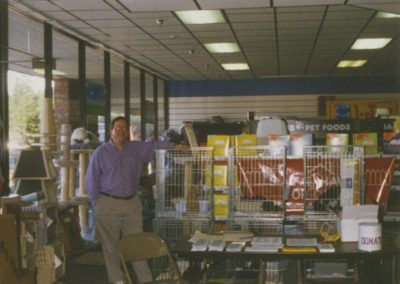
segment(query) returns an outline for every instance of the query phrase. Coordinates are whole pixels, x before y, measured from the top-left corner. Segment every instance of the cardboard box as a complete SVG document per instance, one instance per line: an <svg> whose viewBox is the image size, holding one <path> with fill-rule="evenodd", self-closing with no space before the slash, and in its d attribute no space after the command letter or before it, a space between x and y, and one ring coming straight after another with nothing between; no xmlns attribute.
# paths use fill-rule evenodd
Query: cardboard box
<svg viewBox="0 0 400 284"><path fill-rule="evenodd" d="M239 156L250 156L257 155L257 149L246 148L252 146L257 146L257 136L254 134L241 134L243 135L238 135L234 136L234 145L239 148L237 148L237 152L236 155ZM245 148L240 148L243 147Z"/></svg>
<svg viewBox="0 0 400 284"><path fill-rule="evenodd" d="M214 167L210 166L206 169L206 177L205 175L206 181L206 185L209 186L221 187L225 187L227 186L228 166L224 165L215 165L213 166ZM213 167L213 182L212 184L212 179L211 170Z"/></svg>
<svg viewBox="0 0 400 284"><path fill-rule="evenodd" d="M217 157L227 157L228 155L228 151L230 144L230 136L226 135L208 135L207 138L207 146L210 147L214 147L214 156Z"/></svg>
<svg viewBox="0 0 400 284"><path fill-rule="evenodd" d="M214 194L214 214L215 220L226 220L228 216L229 212L229 207L228 209L229 202L228 200L229 198L227 194Z"/></svg>
<svg viewBox="0 0 400 284"><path fill-rule="evenodd" d="M341 224L340 228L341 230L341 242L354 242L358 241L358 224L365 222L378 222L378 205L350 205L348 206L343 206Z"/></svg>

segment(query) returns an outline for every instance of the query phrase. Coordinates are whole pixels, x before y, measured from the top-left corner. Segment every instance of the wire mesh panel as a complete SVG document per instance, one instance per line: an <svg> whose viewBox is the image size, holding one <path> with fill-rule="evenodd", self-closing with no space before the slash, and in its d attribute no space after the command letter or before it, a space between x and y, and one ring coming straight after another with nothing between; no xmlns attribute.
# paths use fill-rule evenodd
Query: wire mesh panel
<svg viewBox="0 0 400 284"><path fill-rule="evenodd" d="M367 157L365 160L365 181L366 195L365 202L371 204L377 204L380 206L381 214L385 213L389 196L391 190L391 186L394 178L394 172L396 164L394 156L389 156L385 157Z"/></svg>
<svg viewBox="0 0 400 284"><path fill-rule="evenodd" d="M231 218L226 221L226 226L227 230L232 231L246 231L251 232L255 235L281 235L283 232L283 223L277 220L272 220L261 218L263 219L247 218L249 219L241 218Z"/></svg>
<svg viewBox="0 0 400 284"><path fill-rule="evenodd" d="M363 146L310 146L304 148L304 174L305 178L304 207L306 218L327 219L337 218L337 212L345 205L364 204L363 165L364 161Z"/></svg>
<svg viewBox="0 0 400 284"><path fill-rule="evenodd" d="M261 259L249 259L230 257L228 253L224 258L219 259L213 263L206 271L207 274L205 283L218 283L241 284L256 284L261 283L260 266Z"/></svg>
<svg viewBox="0 0 400 284"><path fill-rule="evenodd" d="M231 148L229 154L229 162L230 176L229 180L230 196L230 218L247 217L283 219L284 213L284 199L286 156L286 150L284 146L271 147L269 146L245 146Z"/></svg>
<svg viewBox="0 0 400 284"><path fill-rule="evenodd" d="M156 203L156 217L195 218L210 218L212 211L213 175L213 147L197 147L187 151L175 150L158 150L156 154L156 186L154 191L154 195Z"/></svg>
<svg viewBox="0 0 400 284"><path fill-rule="evenodd" d="M263 283L268 284L293 284L297 283L297 266L295 260L281 260L277 261L264 261L265 273L265 278Z"/></svg>

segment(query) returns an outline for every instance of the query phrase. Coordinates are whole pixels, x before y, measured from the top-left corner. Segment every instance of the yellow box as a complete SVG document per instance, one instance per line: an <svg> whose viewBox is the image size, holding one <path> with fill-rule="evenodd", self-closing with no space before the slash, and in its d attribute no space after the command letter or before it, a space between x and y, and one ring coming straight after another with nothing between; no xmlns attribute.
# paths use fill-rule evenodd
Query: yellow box
<svg viewBox="0 0 400 284"><path fill-rule="evenodd" d="M228 195L226 194L214 194L214 216L216 220L223 220L227 219L229 211L228 208Z"/></svg>
<svg viewBox="0 0 400 284"><path fill-rule="evenodd" d="M214 165L213 169L214 181L214 186L218 186L222 187L223 186L227 186L227 179L228 167L225 165ZM211 170L212 166L211 165L207 168L206 173L206 184L207 186L211 186L212 185L211 178L212 178L211 174Z"/></svg>
<svg viewBox="0 0 400 284"><path fill-rule="evenodd" d="M244 134L240 135L236 135L235 138L235 146L253 146L257 145L257 136L254 134Z"/></svg>
<svg viewBox="0 0 400 284"><path fill-rule="evenodd" d="M207 146L212 147L214 147L214 156L217 157L227 157L228 155L228 151L230 144L230 136L228 135L208 135L207 138Z"/></svg>
<svg viewBox="0 0 400 284"><path fill-rule="evenodd" d="M257 136L254 134L241 134L243 135L238 135L234 136L234 145L239 148L237 148L237 152L236 155L239 156L252 156L257 154L257 150L255 149L241 149L241 146L245 147L248 146L256 146L257 144Z"/></svg>

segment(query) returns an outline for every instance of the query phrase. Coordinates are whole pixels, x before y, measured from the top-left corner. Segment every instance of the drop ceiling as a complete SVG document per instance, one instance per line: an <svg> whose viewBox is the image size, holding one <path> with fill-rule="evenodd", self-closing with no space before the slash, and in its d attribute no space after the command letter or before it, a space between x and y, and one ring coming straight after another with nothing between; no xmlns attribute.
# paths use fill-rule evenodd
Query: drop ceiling
<svg viewBox="0 0 400 284"><path fill-rule="evenodd" d="M253 79L283 76L291 76L390 75L400 75L400 18L383 19L376 17L378 12L386 12L400 14L400 0L394 0L24 0L9 1L10 5L41 15L51 23L63 27L95 43L99 43L122 54L137 64L169 80L220 80ZM207 10L221 8L227 23L199 25L184 25L173 12L179 10ZM357 51L349 49L357 38L374 38L376 37L389 37L394 39L383 49ZM237 42L241 51L237 53L221 54L211 53L206 50L203 44L214 42ZM367 63L360 68L336 68L339 60L365 59ZM226 71L221 67L221 63L237 63L244 62L249 64L251 70L241 71Z"/></svg>

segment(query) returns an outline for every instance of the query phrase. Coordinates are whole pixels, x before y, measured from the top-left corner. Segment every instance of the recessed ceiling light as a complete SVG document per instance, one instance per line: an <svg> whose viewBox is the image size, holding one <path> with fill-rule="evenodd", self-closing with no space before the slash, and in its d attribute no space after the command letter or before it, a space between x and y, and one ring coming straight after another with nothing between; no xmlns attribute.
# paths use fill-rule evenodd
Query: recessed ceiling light
<svg viewBox="0 0 400 284"><path fill-rule="evenodd" d="M383 12L379 12L376 14L376 18L388 19L391 18L400 18L400 15L398 14Z"/></svg>
<svg viewBox="0 0 400 284"><path fill-rule="evenodd" d="M225 19L223 15L220 10L190 10L188 11L177 11L175 12L176 14L183 23L188 24L205 24L224 23Z"/></svg>
<svg viewBox="0 0 400 284"><path fill-rule="evenodd" d="M393 38L366 38L362 39L358 39L356 40L351 48L352 49L360 50L367 49L378 49L382 48L388 44L392 39Z"/></svg>
<svg viewBox="0 0 400 284"><path fill-rule="evenodd" d="M352 68L359 67L360 67L364 65L367 61L368 60L341 60L337 65L337 67L342 68L347 68L354 67Z"/></svg>
<svg viewBox="0 0 400 284"><path fill-rule="evenodd" d="M240 50L239 46L235 43L208 43L204 45L210 53L230 53L239 52Z"/></svg>
<svg viewBox="0 0 400 284"><path fill-rule="evenodd" d="M224 69L228 71L234 71L245 70L249 70L249 67L247 63L227 63L225 64L221 64Z"/></svg>

